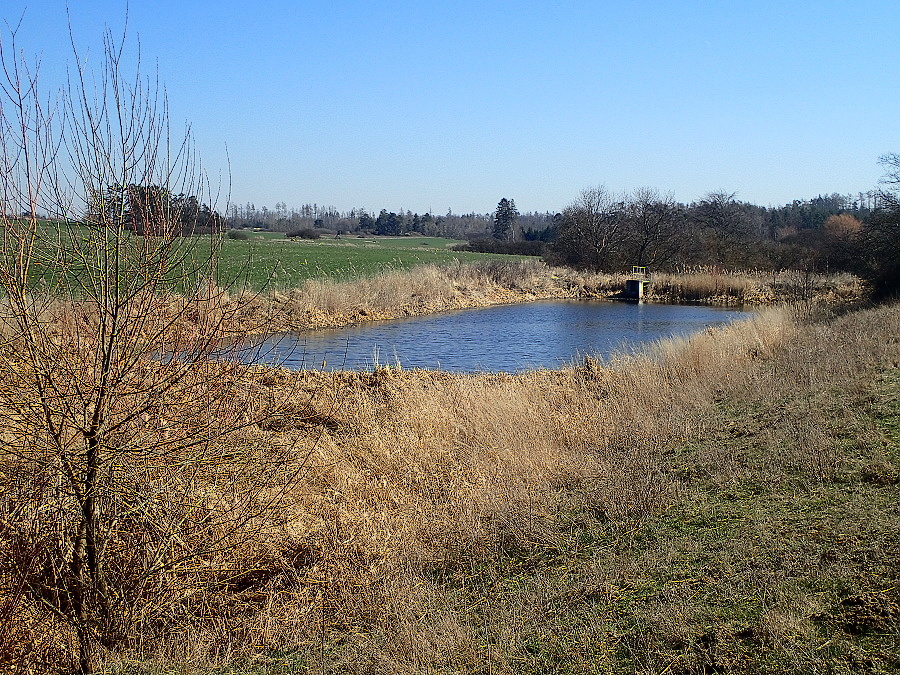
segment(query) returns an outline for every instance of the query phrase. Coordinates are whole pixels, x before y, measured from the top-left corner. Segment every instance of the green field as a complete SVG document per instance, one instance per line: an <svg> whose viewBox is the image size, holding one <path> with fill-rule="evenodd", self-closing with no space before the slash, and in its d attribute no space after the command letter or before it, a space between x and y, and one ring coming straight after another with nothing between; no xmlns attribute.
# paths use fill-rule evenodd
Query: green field
<svg viewBox="0 0 900 675"><path fill-rule="evenodd" d="M291 239L269 233L254 233L248 241L224 239L220 261L219 278L223 284L235 279L248 285L255 290L297 287L307 280L319 278L346 280L375 275L386 271L408 269L426 264L449 264L456 261L473 262L496 256L487 254L451 251L450 247L461 242L453 240L429 237L345 237L338 239L305 240Z"/></svg>
<svg viewBox="0 0 900 675"><path fill-rule="evenodd" d="M296 288L309 279L351 280L394 270L404 270L427 264L447 265L458 261L464 263L499 257L510 259L521 257L452 251L451 247L460 241L433 237L360 237L354 236L315 240L287 239L283 233L252 232L246 240L223 238L218 256L217 280L219 285L231 288L249 288L256 291ZM86 262L105 246L94 236L94 243L86 243L97 233L77 224L61 228L45 222L37 235L31 275L37 284L52 288L77 287L79 276L85 272ZM187 279L196 278L197 269L209 254L209 237L180 239L174 255L184 257ZM78 241L82 247L82 256L70 254L75 247L68 243ZM173 282L175 288L183 287L183 278ZM135 250L129 244L124 250Z"/></svg>

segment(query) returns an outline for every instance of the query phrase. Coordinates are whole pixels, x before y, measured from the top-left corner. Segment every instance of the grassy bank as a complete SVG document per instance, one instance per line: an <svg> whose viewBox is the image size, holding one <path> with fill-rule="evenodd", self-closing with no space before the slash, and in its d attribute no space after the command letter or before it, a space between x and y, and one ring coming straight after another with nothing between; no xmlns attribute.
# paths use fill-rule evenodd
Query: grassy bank
<svg viewBox="0 0 900 675"><path fill-rule="evenodd" d="M393 270L348 281L332 277L310 280L295 288L262 294L234 293L227 294L233 303L241 306L242 329L251 332L286 330L302 330L350 325L368 321L424 315L450 310L554 298L617 299L622 297L627 274L583 273L551 267L535 259L512 260L506 257L479 261L471 264L423 265L407 270ZM647 302L692 303L735 306L750 305L765 306L787 301L806 308L846 305L860 302L866 292L858 279L849 275L807 275L794 273L698 272L656 275L644 295Z"/></svg>
<svg viewBox="0 0 900 675"><path fill-rule="evenodd" d="M227 550L229 575L181 599L161 617L147 616L108 665L118 672L393 672L397 673L792 672L890 671L897 668L900 612L900 427L899 305L800 323L784 310L766 311L750 323L714 330L602 368L590 359L567 370L516 375L466 375L385 369L372 373L258 372L247 388L248 401L264 397L281 411L272 423L249 429L235 442L256 448L259 462L287 447L296 448L303 473L279 505L261 517L255 536ZM31 663L65 663L67 629L25 597L4 635L29 636Z"/></svg>

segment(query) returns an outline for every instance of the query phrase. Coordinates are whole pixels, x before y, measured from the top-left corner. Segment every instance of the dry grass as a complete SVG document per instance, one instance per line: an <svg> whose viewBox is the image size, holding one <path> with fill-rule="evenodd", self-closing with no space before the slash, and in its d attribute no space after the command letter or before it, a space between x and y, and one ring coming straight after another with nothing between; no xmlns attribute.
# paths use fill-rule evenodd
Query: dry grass
<svg viewBox="0 0 900 675"><path fill-rule="evenodd" d="M865 292L859 279L849 274L822 275L788 270L777 272L752 271L694 270L673 274L663 273L654 275L652 283L649 288L650 298L661 302L701 302L707 304L758 304L767 305L778 302L826 304L842 304L857 301L864 296Z"/></svg>
<svg viewBox="0 0 900 675"><path fill-rule="evenodd" d="M676 487L662 475L657 459L664 448L696 431L695 417L671 402L696 400L696 352L686 360L630 360L614 370L600 369L593 360L561 372L540 371L524 375L463 375L382 369L372 373L264 373L254 392L304 389L313 401L303 401L293 418L282 409L281 421L239 440L243 444L312 447L304 477L252 545L234 551L236 575L249 580L227 587L213 587L206 597L190 601L167 627L145 625L143 640L180 651L184 646L171 635L190 633L191 656L217 660L244 652L249 644L310 644L319 638L323 616L329 633L347 623L383 622L384 583L391 587L389 611L400 610L396 599L429 585L433 574L465 574L513 551L561 550L566 545L554 522L562 494L578 491L587 510L599 517L617 520L642 518L673 500ZM760 321L734 349L748 358L773 340L781 327L774 314ZM740 360L731 352L721 354L721 367L736 368ZM694 342L698 344L716 341L710 334Z"/></svg>
<svg viewBox="0 0 900 675"><path fill-rule="evenodd" d="M628 274L585 273L550 267L536 260L490 260L482 263L443 266L427 265L404 271L389 271L373 277L348 282L325 279L312 280L297 288L257 294L226 294L232 307L240 307L235 329L245 332L261 332L299 330L344 326L369 321L431 314L443 311L552 298L620 299ZM858 302L865 297L865 290L858 279L849 275L806 275L798 273L726 272L698 270L674 275L660 273L646 289L645 300L649 302L717 304L722 305L772 305L785 302L813 307L845 305Z"/></svg>
<svg viewBox="0 0 900 675"><path fill-rule="evenodd" d="M592 672L605 669L706 672L712 667L752 671L769 661L778 669L804 671L813 664L877 653L832 626L866 603L891 584L889 538L897 535L896 513L872 514L854 481L895 491L896 459L874 439L867 452L847 452L833 435L835 412L820 397L839 388L862 393L880 368L897 364L897 342L872 340L897 326L897 309L875 311L806 327L794 325L785 313L773 312L748 325L710 332L679 344L666 342L651 358L626 357L608 371L590 361L565 371L509 376L461 376L385 369L369 375L330 375L343 401L294 506L306 524L292 535L320 557L303 569L305 601L288 592L270 594L254 616L268 662L299 670L313 666L356 672L492 671L497 672ZM881 613L855 614L848 621L869 621L896 636L890 617L897 599L889 595ZM771 391L781 392L774 408L780 423L764 420L746 445L748 409L771 412ZM829 553L832 538L845 531L857 538L856 551ZM830 516L844 525L820 542L817 535L799 547ZM820 656L810 653L829 637L839 648ZM850 498L828 492L850 482ZM825 515L808 509L826 502Z"/></svg>
<svg viewBox="0 0 900 675"><path fill-rule="evenodd" d="M764 311L753 321L662 344L647 354L622 356L607 368L592 358L564 370L508 375L464 375L382 368L370 373L255 371L233 408L264 399L277 415L233 439L236 448L253 448L260 462L295 447L304 473L277 508L259 517L253 538L222 552L232 573L199 590L135 633L129 649L109 663L118 671L188 671L216 666L259 672L619 672L807 671L835 662L889 664L890 640L896 640L898 520L898 438L877 425L879 405L896 413L899 308L895 306L802 323L785 310ZM18 604L7 617L8 650L25 641L25 630L43 636L39 656L9 655L7 660L65 664L66 638L27 596L14 596L7 585L6 600Z"/></svg>

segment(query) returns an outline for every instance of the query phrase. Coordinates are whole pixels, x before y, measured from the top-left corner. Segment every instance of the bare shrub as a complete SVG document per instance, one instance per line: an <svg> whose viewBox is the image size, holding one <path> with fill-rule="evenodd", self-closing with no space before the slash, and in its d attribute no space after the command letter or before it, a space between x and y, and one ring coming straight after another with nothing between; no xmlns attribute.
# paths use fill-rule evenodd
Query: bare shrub
<svg viewBox="0 0 900 675"><path fill-rule="evenodd" d="M0 499L0 575L3 618L27 632L52 624L45 652L12 655L28 667L51 653L68 655L68 644L77 644L77 670L87 674L97 669L101 653L165 634L209 598L203 593L228 578L237 549L257 547L255 539L273 523L260 520L303 467L290 442L272 440L262 449L248 435L255 422L276 415L281 402L254 385L252 369L224 358L242 307L218 286L215 263L221 234L191 235L176 195L198 195L208 189L189 135L173 141L164 108L154 87L139 74L126 82L123 45L107 33L99 73L90 72L77 53L75 70L54 108L47 108L37 76L17 50L14 31L0 53L6 78L0 115L0 199L3 205L0 240L0 412L3 416Z"/></svg>

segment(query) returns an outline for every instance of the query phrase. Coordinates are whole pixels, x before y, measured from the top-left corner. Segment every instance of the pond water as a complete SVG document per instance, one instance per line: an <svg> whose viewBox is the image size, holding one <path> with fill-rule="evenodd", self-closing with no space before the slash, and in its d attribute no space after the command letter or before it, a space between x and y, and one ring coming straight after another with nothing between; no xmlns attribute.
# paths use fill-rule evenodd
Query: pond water
<svg viewBox="0 0 900 675"><path fill-rule="evenodd" d="M238 356L244 360L279 364L292 369L371 369L377 365L400 365L405 368L423 368L462 372L512 372L540 368L560 368L586 355L606 358L616 351L632 349L661 338L695 333L707 328L750 317L752 313L711 307L584 301L543 301L522 304L456 311L433 316L365 324L349 328L280 335L244 348Z"/></svg>

